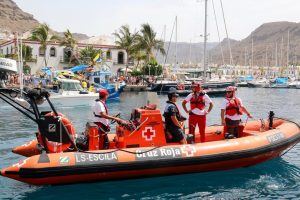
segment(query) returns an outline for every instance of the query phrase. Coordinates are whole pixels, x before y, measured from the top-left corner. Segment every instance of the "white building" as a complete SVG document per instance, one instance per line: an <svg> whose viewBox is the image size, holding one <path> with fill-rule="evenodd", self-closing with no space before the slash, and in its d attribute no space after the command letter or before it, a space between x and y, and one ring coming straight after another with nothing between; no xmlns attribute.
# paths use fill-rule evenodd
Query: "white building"
<svg viewBox="0 0 300 200"><path fill-rule="evenodd" d="M32 74L38 71L41 68L46 66L44 60L46 57L47 65L54 68L58 70L70 67L69 64L67 54L67 50L64 46L60 46L60 44L56 42L50 42L48 43L46 51L43 51L40 47L40 43L36 41L26 40L22 40L23 44L32 48L32 58L33 62L26 62L31 68L31 72ZM120 49L116 46L111 44L99 44L91 43L93 44L85 43L78 43L77 46L78 50L86 48L86 47L91 46L96 49L101 49L103 53L103 57L105 58L105 65L109 66L114 75L118 69L125 66L127 62L127 55L125 49ZM17 42L16 38L11 40L0 43L0 54L4 55L5 57L9 57L13 54L17 54Z"/></svg>

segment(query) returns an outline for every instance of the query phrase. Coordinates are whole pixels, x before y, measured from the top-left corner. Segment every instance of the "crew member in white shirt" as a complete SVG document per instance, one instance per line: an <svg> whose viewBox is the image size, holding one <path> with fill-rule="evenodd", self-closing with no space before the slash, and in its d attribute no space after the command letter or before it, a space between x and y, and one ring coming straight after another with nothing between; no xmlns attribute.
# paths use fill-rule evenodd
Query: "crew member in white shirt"
<svg viewBox="0 0 300 200"><path fill-rule="evenodd" d="M223 127L224 125L225 138L232 139L232 138L236 138L240 136L240 130L241 116L243 113L247 114L248 118L252 118L251 114L250 114L244 106L241 99L235 96L236 91L236 87L232 86L228 86L226 89L226 95L221 107L221 120Z"/></svg>
<svg viewBox="0 0 300 200"><path fill-rule="evenodd" d="M183 108L185 112L189 114L189 134L193 134L195 141L195 143L201 142L205 142L205 137L206 119L206 115L212 110L213 106L212 100L210 98L202 89L201 85L199 82L195 82L193 83L192 84L192 93L191 93L186 97L182 103ZM200 134L200 138L196 138L195 135L195 130L198 123L198 125L199 130ZM186 104L190 102L190 108L188 111ZM206 110L207 106L209 108Z"/></svg>

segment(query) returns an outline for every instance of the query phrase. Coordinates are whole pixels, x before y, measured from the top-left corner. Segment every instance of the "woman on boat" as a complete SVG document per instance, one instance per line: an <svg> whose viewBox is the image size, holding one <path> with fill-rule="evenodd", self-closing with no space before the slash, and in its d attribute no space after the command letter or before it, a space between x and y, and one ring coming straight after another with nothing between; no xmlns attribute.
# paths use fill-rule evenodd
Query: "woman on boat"
<svg viewBox="0 0 300 200"><path fill-rule="evenodd" d="M249 119L253 117L251 115L244 106L240 98L236 97L235 94L237 88L233 86L228 86L226 89L226 93L225 98L221 107L221 121L225 131L225 138L226 138L230 139L239 137L239 126L241 122L241 114L246 113Z"/></svg>
<svg viewBox="0 0 300 200"><path fill-rule="evenodd" d="M189 134L192 134L196 139L195 135L195 131L197 124L199 129L200 135L200 141L194 141L197 143L201 141L202 143L205 142L205 137L206 119L206 115L212 110L213 106L212 100L210 98L205 92L203 92L201 85L199 82L193 82L192 85L192 93L191 93L183 100L182 105L185 112L189 114ZM188 110L186 106L187 103L190 103L190 109ZM207 111L205 108L208 106L208 107Z"/></svg>
<svg viewBox="0 0 300 200"><path fill-rule="evenodd" d="M96 99L95 105L93 110L94 118L94 123L98 125L99 131L100 144L99 145L100 147L104 147L104 149L108 148L108 147L104 145L108 143L108 139L107 134L110 130L109 121L108 122L109 119L114 120L118 122L122 122L122 119L119 118L114 116L109 115L107 107L105 103L109 95L108 91L104 89L103 89L99 91L99 99Z"/></svg>
<svg viewBox="0 0 300 200"><path fill-rule="evenodd" d="M175 88L171 87L169 90L168 95L168 99L164 112L163 116L165 117L165 124L168 138L169 136L173 137L168 139L170 139L174 142L179 142L182 144L187 144L187 143L184 132L183 131L184 123L183 119L185 118L180 115L179 110L176 104L177 99L178 95Z"/></svg>

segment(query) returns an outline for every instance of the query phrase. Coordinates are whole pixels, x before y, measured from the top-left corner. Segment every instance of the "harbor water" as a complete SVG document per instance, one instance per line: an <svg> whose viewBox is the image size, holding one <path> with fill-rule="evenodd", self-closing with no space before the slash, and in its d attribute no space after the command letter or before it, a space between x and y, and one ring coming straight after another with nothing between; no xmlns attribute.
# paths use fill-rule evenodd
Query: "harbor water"
<svg viewBox="0 0 300 200"><path fill-rule="evenodd" d="M2 177L0 177L0 199L9 199L52 200L56 198L65 199L143 199L147 200L154 199L300 199L300 143L283 156L255 166L233 170L204 173L200 173L161 177L115 181L89 183L55 186L33 186ZM292 89L239 88L237 94L255 119L267 118L270 110L274 111L276 116L290 119L300 123L300 90ZM13 148L34 139L37 128L35 124L4 102L0 101L0 169L16 163L24 158L11 152ZM78 133L83 132L87 121L92 120L92 107L94 103L94 99L67 98L69 99L55 99L54 104L59 112L64 113L73 123ZM129 119L131 110L145 103L145 93L123 93L120 101L108 103L109 113L114 114L121 113L122 119ZM220 108L223 98L212 98L215 107L208 116L207 125L220 124ZM162 111L168 96L158 96L159 107ZM177 103L181 104L183 99L179 98ZM48 110L43 104L42 110ZM243 117L244 123L247 118Z"/></svg>

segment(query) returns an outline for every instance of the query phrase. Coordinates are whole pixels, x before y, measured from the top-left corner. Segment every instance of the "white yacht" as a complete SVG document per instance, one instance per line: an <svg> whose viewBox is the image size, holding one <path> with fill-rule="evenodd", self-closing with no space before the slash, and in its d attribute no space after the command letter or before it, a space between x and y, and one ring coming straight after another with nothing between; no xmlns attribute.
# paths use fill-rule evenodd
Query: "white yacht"
<svg viewBox="0 0 300 200"><path fill-rule="evenodd" d="M93 92L89 92L85 90L81 87L80 81L76 80L67 79L63 79L57 78L58 84L50 94L51 94L50 98L58 98L77 97L97 97L98 95L98 93Z"/></svg>
<svg viewBox="0 0 300 200"><path fill-rule="evenodd" d="M5 88L6 86L5 87L5 82L7 79L8 74L11 73L17 73L17 65L15 60L4 58L0 58L0 89L1 87Z"/></svg>

